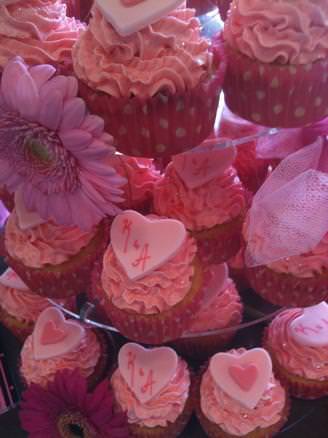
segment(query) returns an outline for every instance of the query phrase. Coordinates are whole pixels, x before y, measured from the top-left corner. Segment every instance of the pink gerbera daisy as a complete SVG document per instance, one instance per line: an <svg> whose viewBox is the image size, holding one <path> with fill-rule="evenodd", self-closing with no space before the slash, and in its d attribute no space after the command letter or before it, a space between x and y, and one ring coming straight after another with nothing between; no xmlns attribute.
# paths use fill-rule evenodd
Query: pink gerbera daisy
<svg viewBox="0 0 328 438"><path fill-rule="evenodd" d="M78 87L77 81L74 77L54 76L55 70L51 65L42 65L29 67L18 57L9 62L3 70L0 92L0 184L5 184L11 193L21 188L26 207L32 211L37 211L44 220L52 220L61 225L76 225L83 229L89 229L100 221L104 216L117 214L120 210L115 204L122 201L120 187L126 182L104 161L115 151L112 145L112 138L104 132L104 121L97 116L88 114L83 100L77 97Z"/></svg>
<svg viewBox="0 0 328 438"><path fill-rule="evenodd" d="M29 434L29 438L68 438L72 437L95 438L129 438L129 433L126 418L124 414L113 412L113 396L109 388L109 382L106 380L99 384L92 393L88 393L86 379L81 376L77 370L73 371L63 370L56 374L54 381L48 383L47 389L33 383L23 394L21 405L20 418L22 426Z"/></svg>

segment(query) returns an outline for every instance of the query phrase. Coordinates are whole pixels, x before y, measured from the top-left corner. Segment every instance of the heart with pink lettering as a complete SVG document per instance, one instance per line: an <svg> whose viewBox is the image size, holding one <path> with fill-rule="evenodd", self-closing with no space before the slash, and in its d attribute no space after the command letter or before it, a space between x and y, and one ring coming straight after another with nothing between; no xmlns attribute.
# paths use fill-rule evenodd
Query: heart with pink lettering
<svg viewBox="0 0 328 438"><path fill-rule="evenodd" d="M60 310L55 307L47 307L40 315L36 322L32 336L33 344L33 352L35 360L43 360L48 359L66 354L75 349L81 342L85 333L84 328L77 322L71 321L67 321Z"/></svg>
<svg viewBox="0 0 328 438"><path fill-rule="evenodd" d="M134 343L128 343L123 346L119 352L118 359L119 370L126 383L141 403L146 403L157 395L170 381L176 372L178 364L178 357L174 350L168 347L163 347L148 349Z"/></svg>
<svg viewBox="0 0 328 438"><path fill-rule="evenodd" d="M323 347L328 345L328 305L325 301L318 304L304 309L300 316L296 317L289 325L289 332L296 342L301 345L315 347Z"/></svg>
<svg viewBox="0 0 328 438"><path fill-rule="evenodd" d="M272 376L272 364L271 359L267 351L261 348L254 348L241 354L235 353L219 353L212 357L209 367L211 375L217 386L232 398L247 408L251 409L255 408L267 388Z"/></svg>
<svg viewBox="0 0 328 438"><path fill-rule="evenodd" d="M117 216L112 223L111 232L111 243L114 252L121 264L128 277L136 281L165 263L177 253L185 241L187 234L184 226L180 221L172 219L165 219L153 217L146 217L132 210L128 210Z"/></svg>
<svg viewBox="0 0 328 438"><path fill-rule="evenodd" d="M202 186L223 174L232 164L234 162L236 155L236 148L232 146L224 147L229 140L221 139L216 139L214 140L210 140L195 148L190 151L174 156L172 162L175 169L186 185L191 189Z"/></svg>
<svg viewBox="0 0 328 438"><path fill-rule="evenodd" d="M95 2L105 18L115 29L123 37L128 36L158 21L179 6L184 3L184 0L103 0L95 0Z"/></svg>
<svg viewBox="0 0 328 438"><path fill-rule="evenodd" d="M29 289L26 285L16 273L10 268L8 268L0 277L0 283L5 286L10 288L19 290L24 291L28 291Z"/></svg>
<svg viewBox="0 0 328 438"><path fill-rule="evenodd" d="M15 191L15 210L17 217L19 226L21 230L26 230L47 222L40 217L38 213L30 211L26 208L21 190Z"/></svg>

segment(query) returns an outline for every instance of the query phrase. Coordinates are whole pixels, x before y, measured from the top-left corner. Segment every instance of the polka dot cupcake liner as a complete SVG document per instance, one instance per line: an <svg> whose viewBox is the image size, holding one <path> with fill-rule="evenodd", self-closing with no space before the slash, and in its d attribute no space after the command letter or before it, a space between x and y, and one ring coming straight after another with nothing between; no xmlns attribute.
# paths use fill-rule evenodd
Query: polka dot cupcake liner
<svg viewBox="0 0 328 438"><path fill-rule="evenodd" d="M78 254L70 258L68 261L56 266L48 265L41 268L32 268L25 265L20 261L11 257L4 245L5 253L5 261L7 265L11 267L29 288L32 291L41 296L51 298L64 298L74 296L87 290L90 280L92 270L95 264L103 255L106 249L109 238L109 226L107 222L100 223L100 225L97 233L87 246L81 250Z"/></svg>
<svg viewBox="0 0 328 438"><path fill-rule="evenodd" d="M214 64L210 77L191 90L173 95L162 92L147 100L141 100L136 97L128 98L114 98L104 93L93 90L80 81L80 95L87 103L92 112L104 118L107 131L114 137L117 149L124 154L139 157L161 158L168 161L172 155L188 150L198 145L211 134L215 122L219 98L221 92L226 66L223 46L221 39L213 44Z"/></svg>
<svg viewBox="0 0 328 438"><path fill-rule="evenodd" d="M228 66L224 84L225 101L230 110L245 119L261 125L285 128L300 127L320 120L328 115L328 60L320 60L310 64L298 65L289 65L267 64L251 59L226 45L226 53L228 61Z"/></svg>
<svg viewBox="0 0 328 438"><path fill-rule="evenodd" d="M246 273L251 286L255 292L267 301L273 304L281 306L286 306L305 307L314 305L328 299L328 273L310 278L298 278L290 274L280 273L274 271L264 266L260 266L253 268L247 268Z"/></svg>

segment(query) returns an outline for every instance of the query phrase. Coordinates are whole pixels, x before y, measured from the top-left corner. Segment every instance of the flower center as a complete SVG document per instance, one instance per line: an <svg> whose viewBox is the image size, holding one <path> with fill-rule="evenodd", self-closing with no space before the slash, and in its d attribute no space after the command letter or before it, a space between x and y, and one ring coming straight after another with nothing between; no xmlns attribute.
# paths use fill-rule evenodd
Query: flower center
<svg viewBox="0 0 328 438"><path fill-rule="evenodd" d="M57 428L61 437L66 438L96 438L97 434L95 430L89 423L85 417L79 412L71 413L68 412L60 415L57 421Z"/></svg>
<svg viewBox="0 0 328 438"><path fill-rule="evenodd" d="M25 147L27 152L30 156L31 159L35 158L36 161L42 161L49 162L51 161L51 157L49 153L38 139L31 138L27 138L25 141Z"/></svg>

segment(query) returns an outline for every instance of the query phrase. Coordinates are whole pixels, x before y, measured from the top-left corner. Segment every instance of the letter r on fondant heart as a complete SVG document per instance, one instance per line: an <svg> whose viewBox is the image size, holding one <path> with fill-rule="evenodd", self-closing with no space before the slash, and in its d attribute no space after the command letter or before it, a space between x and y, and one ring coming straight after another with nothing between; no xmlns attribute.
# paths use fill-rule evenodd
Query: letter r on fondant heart
<svg viewBox="0 0 328 438"><path fill-rule="evenodd" d="M240 354L236 353L219 353L213 356L210 362L209 368L211 375L217 386L232 398L247 408L252 409L256 406L269 384L272 374L272 363L269 355L264 349L256 348Z"/></svg>
<svg viewBox="0 0 328 438"><path fill-rule="evenodd" d="M32 336L34 358L37 360L42 360L47 359L65 354L71 351L79 345L85 333L84 329L79 323L72 321L66 321L61 311L55 307L49 307L41 313L36 322Z"/></svg>
<svg viewBox="0 0 328 438"><path fill-rule="evenodd" d="M296 342L302 345L313 347L323 347L328 345L328 304L324 301L316 305L306 308L304 308L302 313L291 322L289 328L289 332Z"/></svg>
<svg viewBox="0 0 328 438"><path fill-rule="evenodd" d="M178 363L178 359L177 355L173 349L166 347L147 349L135 343L128 343L123 346L120 351L118 357L119 370L126 383L141 403L146 403L158 394L170 381L177 369Z"/></svg>
<svg viewBox="0 0 328 438"><path fill-rule="evenodd" d="M153 217L149 218L142 215L134 211L130 210L124 212L116 217L112 223L111 232L111 244L114 252L121 264L128 277L133 280L137 280L165 263L177 253L185 241L187 233L183 224L179 221L172 219L165 219Z"/></svg>

